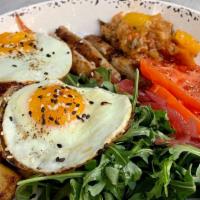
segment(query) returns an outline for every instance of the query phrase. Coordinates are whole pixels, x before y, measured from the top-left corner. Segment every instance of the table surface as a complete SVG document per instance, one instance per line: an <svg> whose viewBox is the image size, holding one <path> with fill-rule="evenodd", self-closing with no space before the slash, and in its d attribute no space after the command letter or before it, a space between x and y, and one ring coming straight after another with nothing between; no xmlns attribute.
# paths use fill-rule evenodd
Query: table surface
<svg viewBox="0 0 200 200"><path fill-rule="evenodd" d="M27 6L32 4L45 1L46 0L0 0L0 14L7 13L5 12L11 11L17 9L21 7ZM172 2L186 6L197 10L200 10L200 0L166 0L164 1Z"/></svg>

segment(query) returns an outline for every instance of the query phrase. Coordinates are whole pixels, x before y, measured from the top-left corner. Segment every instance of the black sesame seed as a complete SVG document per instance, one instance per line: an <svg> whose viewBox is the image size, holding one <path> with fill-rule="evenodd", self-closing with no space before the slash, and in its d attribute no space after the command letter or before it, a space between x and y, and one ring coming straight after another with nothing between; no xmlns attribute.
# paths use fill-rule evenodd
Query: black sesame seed
<svg viewBox="0 0 200 200"><path fill-rule="evenodd" d="M77 105L76 103L76 107L80 107L80 106L79 102Z"/></svg>
<svg viewBox="0 0 200 200"><path fill-rule="evenodd" d="M82 114L82 118L85 118L86 116L86 114Z"/></svg>
<svg viewBox="0 0 200 200"><path fill-rule="evenodd" d="M46 54L46 57L51 57L51 54Z"/></svg>
<svg viewBox="0 0 200 200"><path fill-rule="evenodd" d="M84 121L85 120L78 115L76 115L77 119L82 121L83 123Z"/></svg>
<svg viewBox="0 0 200 200"><path fill-rule="evenodd" d="M44 75L48 75L48 72L44 72Z"/></svg>
<svg viewBox="0 0 200 200"><path fill-rule="evenodd" d="M10 121L13 121L13 117L11 116L9 117Z"/></svg>
<svg viewBox="0 0 200 200"><path fill-rule="evenodd" d="M63 86L61 86L61 89L65 89L65 87Z"/></svg>
<svg viewBox="0 0 200 200"><path fill-rule="evenodd" d="M17 65L13 64L12 67L17 67Z"/></svg>
<svg viewBox="0 0 200 200"><path fill-rule="evenodd" d="M32 115L32 111L30 111L28 112L31 117Z"/></svg>
<svg viewBox="0 0 200 200"><path fill-rule="evenodd" d="M103 101L103 103L102 101L100 105L103 105L110 104L112 103L106 102Z"/></svg>
<svg viewBox="0 0 200 200"><path fill-rule="evenodd" d="M89 104L94 104L94 102L93 101L89 101Z"/></svg>
<svg viewBox="0 0 200 200"><path fill-rule="evenodd" d="M42 53L43 49L43 48L41 48L40 50Z"/></svg>
<svg viewBox="0 0 200 200"><path fill-rule="evenodd" d="M76 111L72 111L72 115L75 115L76 113Z"/></svg>
<svg viewBox="0 0 200 200"><path fill-rule="evenodd" d="M62 144L57 144L58 149L59 148L62 148Z"/></svg>
<svg viewBox="0 0 200 200"><path fill-rule="evenodd" d="M89 113L87 116L86 114L86 119L89 119L90 117Z"/></svg>
<svg viewBox="0 0 200 200"><path fill-rule="evenodd" d="M44 97L41 95L39 95L38 98L41 99Z"/></svg>
<svg viewBox="0 0 200 200"><path fill-rule="evenodd" d="M52 53L53 54L55 54L54 50Z"/></svg>
<svg viewBox="0 0 200 200"><path fill-rule="evenodd" d="M56 125L60 125L60 123L56 120L54 121Z"/></svg>
<svg viewBox="0 0 200 200"><path fill-rule="evenodd" d="M70 54L69 50L67 53L66 51L66 54Z"/></svg>
<svg viewBox="0 0 200 200"><path fill-rule="evenodd" d="M56 162L64 162L65 160L65 158L56 157Z"/></svg>
<svg viewBox="0 0 200 200"><path fill-rule="evenodd" d="M50 121L54 121L54 118L50 116L49 119Z"/></svg>
<svg viewBox="0 0 200 200"><path fill-rule="evenodd" d="M41 112L45 112L45 108L43 106L41 109Z"/></svg>
<svg viewBox="0 0 200 200"><path fill-rule="evenodd" d="M56 98L59 96L55 94L54 95L53 93L53 97Z"/></svg>
<svg viewBox="0 0 200 200"><path fill-rule="evenodd" d="M66 103L67 107L68 106L72 105L72 103Z"/></svg>
<svg viewBox="0 0 200 200"><path fill-rule="evenodd" d="M73 98L73 96L69 94L68 96L69 98Z"/></svg>

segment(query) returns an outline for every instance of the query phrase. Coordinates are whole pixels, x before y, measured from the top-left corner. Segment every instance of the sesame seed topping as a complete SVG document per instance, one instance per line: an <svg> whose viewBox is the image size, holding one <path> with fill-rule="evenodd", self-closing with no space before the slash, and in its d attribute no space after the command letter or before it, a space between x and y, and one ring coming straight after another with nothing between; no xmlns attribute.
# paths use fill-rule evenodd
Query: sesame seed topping
<svg viewBox="0 0 200 200"><path fill-rule="evenodd" d="M75 115L76 113L76 111L72 111L72 115Z"/></svg>
<svg viewBox="0 0 200 200"><path fill-rule="evenodd" d="M56 157L56 162L64 162L65 160L65 158Z"/></svg>
<svg viewBox="0 0 200 200"><path fill-rule="evenodd" d="M44 97L41 95L39 95L38 98L41 99Z"/></svg>
<svg viewBox="0 0 200 200"><path fill-rule="evenodd" d="M56 125L60 125L60 123L56 120L54 121Z"/></svg>
<svg viewBox="0 0 200 200"><path fill-rule="evenodd" d="M86 114L86 119L89 119L90 117L89 113L87 116Z"/></svg>
<svg viewBox="0 0 200 200"><path fill-rule="evenodd" d="M102 105L111 104L111 103L103 101L103 102L100 103L100 105Z"/></svg>
<svg viewBox="0 0 200 200"><path fill-rule="evenodd" d="M32 116L32 111L27 112L29 113L29 116Z"/></svg>
<svg viewBox="0 0 200 200"><path fill-rule="evenodd" d="M41 112L45 112L45 107L42 107L41 110Z"/></svg>
<svg viewBox="0 0 200 200"><path fill-rule="evenodd" d="M51 57L51 54L46 54L46 57Z"/></svg>
<svg viewBox="0 0 200 200"><path fill-rule="evenodd" d="M94 104L94 102L93 101L89 101L89 104Z"/></svg>
<svg viewBox="0 0 200 200"><path fill-rule="evenodd" d="M11 116L9 117L10 121L13 121L13 117Z"/></svg>
<svg viewBox="0 0 200 200"><path fill-rule="evenodd" d="M49 115L49 120L52 121L54 121L54 118L50 116Z"/></svg>
<svg viewBox="0 0 200 200"><path fill-rule="evenodd" d="M59 148L62 148L62 144L57 144L58 149Z"/></svg>

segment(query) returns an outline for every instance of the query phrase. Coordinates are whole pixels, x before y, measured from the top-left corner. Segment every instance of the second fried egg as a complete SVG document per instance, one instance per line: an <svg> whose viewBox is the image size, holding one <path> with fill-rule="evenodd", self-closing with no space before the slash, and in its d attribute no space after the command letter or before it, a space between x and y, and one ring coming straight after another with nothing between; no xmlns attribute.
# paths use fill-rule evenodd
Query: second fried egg
<svg viewBox="0 0 200 200"><path fill-rule="evenodd" d="M70 50L67 44L54 38L50 36L39 33L18 32L12 33L5 32L5 33L0 34L0 82L21 82L38 81L50 79L60 79L68 73L71 67L72 63L72 55Z"/></svg>

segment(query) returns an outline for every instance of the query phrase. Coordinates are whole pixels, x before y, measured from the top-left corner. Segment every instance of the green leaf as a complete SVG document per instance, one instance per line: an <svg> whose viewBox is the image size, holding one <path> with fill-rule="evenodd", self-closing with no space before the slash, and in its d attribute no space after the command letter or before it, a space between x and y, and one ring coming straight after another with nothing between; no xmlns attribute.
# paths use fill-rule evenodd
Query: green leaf
<svg viewBox="0 0 200 200"><path fill-rule="evenodd" d="M71 74L70 73L66 75L65 78L65 82L64 80L65 83L76 87L79 86L79 82L77 81L79 81L79 77Z"/></svg>
<svg viewBox="0 0 200 200"><path fill-rule="evenodd" d="M103 79L103 81L107 81L110 82L111 80L111 71L106 69L107 68L101 67L99 67L94 71L98 72Z"/></svg>
<svg viewBox="0 0 200 200"><path fill-rule="evenodd" d="M139 180L142 174L142 172L140 168L135 164L132 162L128 162L126 166L123 168L124 176L125 184L127 185L131 180L131 182Z"/></svg>
<svg viewBox="0 0 200 200"><path fill-rule="evenodd" d="M135 194L130 198L127 200L146 200L146 199L143 193L137 193Z"/></svg>
<svg viewBox="0 0 200 200"><path fill-rule="evenodd" d="M103 81L102 85L100 86L103 87L105 89L106 89L112 92L115 92L115 88L113 84L109 81Z"/></svg>
<svg viewBox="0 0 200 200"><path fill-rule="evenodd" d="M104 199L107 200L115 200L112 194L108 193L109 192L104 192Z"/></svg>
<svg viewBox="0 0 200 200"><path fill-rule="evenodd" d="M196 172L196 176L200 178L200 163L199 166L197 168Z"/></svg>
<svg viewBox="0 0 200 200"><path fill-rule="evenodd" d="M103 181L101 181L96 184L92 186L88 186L88 190L93 197L94 197L100 194L104 188L105 186L105 182Z"/></svg>
<svg viewBox="0 0 200 200"><path fill-rule="evenodd" d="M18 183L19 186L27 184L34 183L42 181L50 180L54 180L58 181L62 183L66 180L72 178L74 178L83 177L85 173L83 172L74 172L70 173L67 173L55 175L47 176L41 176L35 177L20 181Z"/></svg>
<svg viewBox="0 0 200 200"><path fill-rule="evenodd" d="M191 173L191 167L192 167L191 165L189 169L186 173L183 180L182 181L176 180L172 180L171 183L172 187L176 189L177 195L180 199L184 199L188 197L196 191L196 187L192 176Z"/></svg>
<svg viewBox="0 0 200 200"><path fill-rule="evenodd" d="M119 177L119 169L117 169L113 167L109 167L111 166L105 168L105 172L108 178L113 185L117 185Z"/></svg>
<svg viewBox="0 0 200 200"><path fill-rule="evenodd" d="M128 153L121 148L122 149L118 148L121 147L117 145L113 145L109 147L109 149L111 152L115 157L115 159L118 164L125 165L129 162L128 155Z"/></svg>
<svg viewBox="0 0 200 200"><path fill-rule="evenodd" d="M170 172L173 162L174 161L170 158L168 158L164 160L161 165L161 170L153 175L155 176L153 177L157 178L157 180L154 186L151 191L147 193L147 197L150 199L153 199L151 198L155 197L157 198L162 197L162 192L164 187L164 191L165 197L168 197L168 186L171 180L170 176Z"/></svg>
<svg viewBox="0 0 200 200"><path fill-rule="evenodd" d="M34 186L38 187L37 186L37 184L35 185L31 184L29 185L25 185L27 186L22 185L17 188L16 193L16 200L29 200L31 196L34 192Z"/></svg>
<svg viewBox="0 0 200 200"><path fill-rule="evenodd" d="M100 181L102 178L103 169L104 169L106 165L110 162L109 159L106 158L106 156L102 155L100 164L99 165L99 166L94 169L86 174L83 178L83 187L84 187L89 183L93 181Z"/></svg>
<svg viewBox="0 0 200 200"><path fill-rule="evenodd" d="M139 150L130 156L133 158L134 157L141 157L148 165L148 159L150 155L153 155L153 150L151 149L146 149L144 148Z"/></svg>
<svg viewBox="0 0 200 200"><path fill-rule="evenodd" d="M176 145L176 146L169 149L169 151L172 156L174 160L177 160L183 152L186 152L197 156L200 157L200 149L196 147L189 145Z"/></svg>
<svg viewBox="0 0 200 200"><path fill-rule="evenodd" d="M140 70L136 69L135 78L134 90L133 95L133 97L132 106L134 112L137 103L138 95L139 81L139 71Z"/></svg>
<svg viewBox="0 0 200 200"><path fill-rule="evenodd" d="M93 159L93 160L88 161L85 165L85 169L88 171L90 171L94 169L94 167L95 169L97 165L97 161Z"/></svg>
<svg viewBox="0 0 200 200"><path fill-rule="evenodd" d="M75 179L71 179L70 182L71 189L70 196L70 200L79 200L80 193L81 189L81 184L77 181Z"/></svg>

